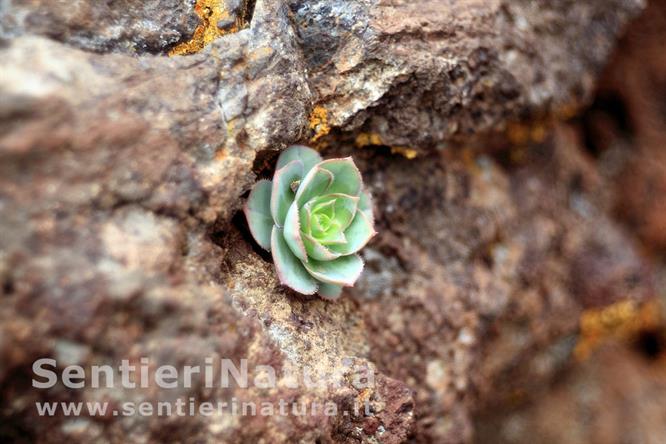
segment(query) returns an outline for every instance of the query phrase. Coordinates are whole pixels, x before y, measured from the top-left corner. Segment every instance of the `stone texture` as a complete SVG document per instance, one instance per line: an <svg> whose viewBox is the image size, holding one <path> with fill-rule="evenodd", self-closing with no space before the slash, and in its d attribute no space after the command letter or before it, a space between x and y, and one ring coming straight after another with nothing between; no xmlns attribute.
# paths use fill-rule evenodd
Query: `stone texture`
<svg viewBox="0 0 666 444"><path fill-rule="evenodd" d="M662 50L666 5L663 1L654 1L640 18L632 23L601 78L595 100L575 126L583 153L597 165L596 176L585 175L585 182L598 184L592 194L595 206L617 216L638 238L637 243L645 256L656 258L654 266L658 271L655 286L661 301L648 304L639 309L625 302L619 302L604 308L585 311L574 353L579 358L568 363L556 379L546 383L510 385L503 401L487 403L475 413L476 442L520 443L533 441L534 436L547 443L600 442L660 442L666 439L663 419L666 336L664 332L664 305L666 294L663 259L664 210L662 189L665 178L663 152L664 136L662 99L666 67ZM594 266L581 266L584 275L602 275L603 263L610 263L607 259ZM519 369L529 367L523 364L508 370L504 381L514 381L523 374ZM592 295L601 287L587 285ZM607 300L600 292L594 300ZM533 359L534 363L541 365L541 359ZM615 257L623 253L616 248Z"/></svg>
<svg viewBox="0 0 666 444"><path fill-rule="evenodd" d="M664 99L666 92L666 60L663 56L663 40L666 21L664 1L654 1L646 13L630 27L617 52L601 79L598 98L585 120L588 144L591 150L599 159L607 178L617 184L608 202L633 231L637 232L646 248L658 253L666 248L666 157L662 144L666 135Z"/></svg>
<svg viewBox="0 0 666 444"><path fill-rule="evenodd" d="M651 270L626 226L615 222L605 165L589 154L573 123L550 122L531 126L511 126L517 119L567 116L591 96L593 83L625 23L643 8L639 0L557 1L542 9L527 1L313 1L201 2L1 2L0 76L0 280L4 304L0 305L0 435L5 441L147 442L470 442L475 411L504 403L519 388L538 386L564 368L575 345L580 313L625 299L640 304L654 294ZM255 178L271 172L279 148L310 140L327 156L353 155L375 197L379 234L364 253L367 268L359 284L337 302L302 297L279 286L268 257L252 243L238 209ZM148 357L156 364L200 364L207 357L247 358L251 365L308 366L324 371L344 371L349 363L368 367L375 373L375 387L362 391L348 383L324 390L291 387L283 377L275 390L191 387L174 390L29 390L32 360L43 355L82 365ZM369 399L371 412L336 417L152 417L36 418L34 400L170 400L181 397L220 401L332 400L341 410ZM516 133L531 136L516 144Z"/></svg>
<svg viewBox="0 0 666 444"><path fill-rule="evenodd" d="M87 50L99 52L160 53L180 42L191 37L199 22L199 17L195 12L195 0L142 1L132 0L85 2L70 2L59 0L4 0L0 5L0 35L10 37L26 33L42 35Z"/></svg>
<svg viewBox="0 0 666 444"><path fill-rule="evenodd" d="M637 442L658 443L666 439L663 404L666 398L663 362L655 362L633 350L617 345L605 347L595 354L594 358L581 364L567 374L563 381L536 397L533 407L514 410L499 421L495 418L484 418L477 434L477 442L518 443L531 443L536 435L542 443L573 443L586 442L603 443Z"/></svg>
<svg viewBox="0 0 666 444"><path fill-rule="evenodd" d="M473 134L503 127L508 119L520 119L533 113L562 111L589 97L595 76L602 66L623 23L643 6L641 1L591 2L555 1L545 5L529 1L392 1L332 2L323 0L311 2L290 2L304 47L309 75L319 104L327 110L329 124L376 134L384 144L422 148L453 140L468 142Z"/></svg>

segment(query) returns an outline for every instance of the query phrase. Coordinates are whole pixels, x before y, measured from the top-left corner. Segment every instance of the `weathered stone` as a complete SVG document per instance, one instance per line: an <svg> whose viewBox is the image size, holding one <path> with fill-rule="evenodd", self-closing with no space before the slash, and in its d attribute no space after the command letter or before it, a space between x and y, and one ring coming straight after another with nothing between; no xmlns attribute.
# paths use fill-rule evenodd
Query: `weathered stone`
<svg viewBox="0 0 666 444"><path fill-rule="evenodd" d="M666 33L666 16L664 1L653 1L645 13L629 28L620 48L601 79L598 98L585 118L588 143L592 152L597 155L604 175L616 185L608 197L609 203L633 231L637 232L646 248L656 252L666 249L666 154L663 148L663 142L666 135L666 110L663 99L666 94L666 59L662 56L661 43Z"/></svg>
<svg viewBox="0 0 666 444"><path fill-rule="evenodd" d="M639 302L653 295L651 276L630 235L614 222L601 192L609 182L566 123L525 132L539 135L528 146L512 146L505 138L493 137L493 151L480 143L515 119L557 114L588 100L597 73L625 23L643 7L639 0L556 1L540 8L528 1L311 1L201 2L1 2L0 167L0 346L1 438L41 441L324 442L462 442L472 440L474 411L506 401L514 388L541 385L565 365L573 347L580 312L623 299ZM379 234L363 254L368 266L358 285L336 303L300 296L278 285L269 257L252 244L238 209L256 176L271 172L278 149L311 139L326 157L353 155L375 200ZM289 377L280 377L276 389L192 387L71 391L60 385L48 391L29 390L33 360L46 356L83 365L149 358L154 365L202 364L205 358L247 358L250 365L295 366L344 373L352 363L372 369L376 385L363 391L348 382L328 388L289 387ZM368 399L372 411L343 416L105 417L38 417L33 404L38 399L123 402L189 399L211 400L333 402L342 411Z"/></svg>
<svg viewBox="0 0 666 444"><path fill-rule="evenodd" d="M471 136L480 132L503 128L508 119L521 119L530 114L562 111L588 99L595 76L601 68L626 20L641 9L642 1L587 2L557 1L545 5L527 1L452 1L444 4L434 1L320 1L311 2L289 1L295 16L297 31L302 40L311 84L317 95L317 103L327 111L328 124L334 127L341 126L346 130L361 130L378 136L382 144L420 149L452 140L468 141Z"/></svg>
<svg viewBox="0 0 666 444"><path fill-rule="evenodd" d="M654 371L654 363L632 350L616 345L603 348L594 358L575 367L560 384L546 390L539 391L533 407L516 409L498 417L485 417L479 422L477 442L516 443L532 443L536 435L543 443L565 443L594 442L619 443L626 439L650 442L660 442L666 438L665 420L663 404L666 399L664 372Z"/></svg>
<svg viewBox="0 0 666 444"><path fill-rule="evenodd" d="M71 2L44 0L6 0L0 6L0 36L8 38L26 33L46 36L82 49L98 52L161 53L178 43L191 37L199 22L199 18L195 12L195 0L177 0L155 1L131 0L87 2Z"/></svg>

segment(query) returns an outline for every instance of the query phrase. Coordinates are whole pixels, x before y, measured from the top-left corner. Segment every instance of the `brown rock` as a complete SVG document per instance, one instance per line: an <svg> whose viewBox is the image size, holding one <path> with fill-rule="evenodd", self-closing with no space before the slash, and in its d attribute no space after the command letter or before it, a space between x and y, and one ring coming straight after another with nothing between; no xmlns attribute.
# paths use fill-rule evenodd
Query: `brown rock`
<svg viewBox="0 0 666 444"><path fill-rule="evenodd" d="M472 439L474 409L503 402L515 384L538 385L565 366L582 308L626 298L639 301L651 295L650 273L629 237L594 196L606 178L563 123L514 162L508 146L490 155L474 144L513 119L550 113L588 98L597 72L625 23L643 7L639 0L590 1L582 4L559 0L540 10L527 1L313 2L243 2L235 8L240 28L219 30L222 3L197 2L4 2L1 10L0 165L0 389L3 440L109 442L461 442ZM253 245L238 209L257 174L270 174L277 149L309 139L319 141L326 156L353 155L375 197L379 235L364 252L368 268L357 286L336 303L300 296L279 286L268 257ZM155 387L70 390L60 384L49 390L31 390L32 361L47 356L82 366L148 358L152 365L201 365L206 358L248 359L249 366L308 367L345 376L339 387L290 387L290 376L280 375L276 388L206 387L201 381L171 390ZM297 402L309 405L331 401L344 415L147 416L37 417L34 401L108 401L114 409L127 400L152 402L181 399L216 402ZM362 389L351 383L350 364L369 368L376 384ZM452 149L454 141L469 148ZM367 402L368 411L353 408Z"/></svg>

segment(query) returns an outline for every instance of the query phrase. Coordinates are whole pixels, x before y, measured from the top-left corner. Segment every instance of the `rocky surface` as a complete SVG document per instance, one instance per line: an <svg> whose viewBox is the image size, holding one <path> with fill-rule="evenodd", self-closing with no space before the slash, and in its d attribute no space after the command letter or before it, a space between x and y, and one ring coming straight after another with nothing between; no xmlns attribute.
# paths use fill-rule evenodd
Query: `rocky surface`
<svg viewBox="0 0 666 444"><path fill-rule="evenodd" d="M636 442L657 443L662 442L666 434L663 404L666 394L664 363L654 361L621 346L603 348L591 359L573 369L549 391L538 396L530 405L511 413L510 417L497 422L492 418L483 418L477 430L477 442L517 443L530 443L536 435L542 443L578 443L583 442L606 443Z"/></svg>
<svg viewBox="0 0 666 444"><path fill-rule="evenodd" d="M605 2L556 1L546 6L528 1L509 2L495 1L426 1L334 2L332 7L326 0L315 2L292 2L298 33L302 40L310 80L320 104L327 110L330 123L348 130L360 129L378 135L383 144L418 147L439 144L455 138L467 142L476 133L499 128L509 119L518 119L535 112L555 112L573 106L589 94L597 71L603 64L613 44L613 38L627 18L640 9L642 3L637 1Z"/></svg>
<svg viewBox="0 0 666 444"><path fill-rule="evenodd" d="M666 338L663 307L666 300L666 283L664 271L664 210L663 191L666 167L663 154L663 142L665 138L663 101L666 72L663 49L666 3L654 0L640 18L632 23L600 80L597 95L593 103L577 122L582 148L596 164L600 183L606 184L594 193L597 207L615 215L629 231L637 235L639 248L653 261L656 272L655 286L662 303L651 303L638 308L626 302L619 302L603 308L586 311L581 318L580 333L574 354L579 358L568 364L565 372L549 383L514 387L497 410L497 402L486 405L476 412L476 442L530 443L533 436L539 436L542 442L564 443L583 442L663 442L666 438L663 414L666 395L664 388ZM509 378L514 379L521 373L508 372Z"/></svg>
<svg viewBox="0 0 666 444"><path fill-rule="evenodd" d="M46 36L82 49L99 52L159 53L192 36L200 20L195 11L195 0L140 1L132 0L85 2L74 2L43 0L6 0L0 5L2 9L1 32L7 38L27 33Z"/></svg>
<svg viewBox="0 0 666 444"><path fill-rule="evenodd" d="M663 98L666 93L666 60L663 56L663 42L666 32L666 14L663 1L654 1L646 12L630 27L617 52L601 79L598 97L591 110L586 116L587 139L592 152L599 157L605 176L616 185L609 203L615 211L640 238L644 246L654 254L662 254L666 246L666 156L663 147L663 142L666 135L666 113Z"/></svg>
<svg viewBox="0 0 666 444"><path fill-rule="evenodd" d="M4 302L0 307L0 437L12 441L151 442L170 440L185 442L470 442L476 412L507 402L517 390L541 385L565 367L576 345L580 313L625 300L637 305L654 295L653 272L634 239L630 220L615 221L615 192L606 192L615 178L589 150L575 122L559 122L592 96L594 82L625 24L645 6L637 0L575 2L559 0L542 9L527 1L230 1L201 0L172 2L0 2L0 75L0 280ZM379 234L364 253L367 269L358 285L337 302L301 297L278 285L269 258L252 243L238 209L255 178L270 172L278 150L292 143L310 141L326 156L353 155L375 197ZM275 389L207 388L200 384L180 389L29 390L33 360L45 356L83 365L149 357L153 364L200 364L208 357L248 358L249 363L343 372L345 383L329 389L292 388L284 375ZM342 410L368 399L371 411L342 416L274 417L233 416L36 418L34 400L106 400L117 406L125 400L169 400L192 397L209 401L290 399L310 403L331 400ZM345 369L351 365L371 368L376 385L364 390L352 385ZM639 233L650 240L662 232L656 227ZM658 211L649 220L659 228Z"/></svg>

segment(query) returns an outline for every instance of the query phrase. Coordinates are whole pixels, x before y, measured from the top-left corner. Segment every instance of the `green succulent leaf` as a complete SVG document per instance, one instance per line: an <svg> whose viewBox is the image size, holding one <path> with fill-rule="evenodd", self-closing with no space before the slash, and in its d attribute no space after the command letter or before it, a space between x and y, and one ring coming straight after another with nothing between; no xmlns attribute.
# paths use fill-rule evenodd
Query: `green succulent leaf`
<svg viewBox="0 0 666 444"><path fill-rule="evenodd" d="M271 240L272 254L279 279L281 283L302 294L309 295L314 294L318 288L317 282L305 268L302 262L294 255L284 239L284 234L280 228L274 226L272 231Z"/></svg>
<svg viewBox="0 0 666 444"><path fill-rule="evenodd" d="M327 234L324 236L316 238L320 244L327 246L332 245L343 244L347 242L347 240L343 231L339 230L340 231L335 231Z"/></svg>
<svg viewBox="0 0 666 444"><path fill-rule="evenodd" d="M333 182L334 178L333 174L329 171L321 168L317 165L309 171L309 172L303 179L296 194L295 199L298 203L299 207L303 205L314 197L315 197L325 194Z"/></svg>
<svg viewBox="0 0 666 444"><path fill-rule="evenodd" d="M316 201L314 199L306 203L302 208L301 215L302 227L307 228L307 232L311 234L313 230L316 232L322 232L325 230L321 224L322 221L321 218L313 218L313 205Z"/></svg>
<svg viewBox="0 0 666 444"><path fill-rule="evenodd" d="M325 160L314 150L304 146L294 145L283 151L279 156L273 181L261 180L253 188L244 208L250 231L261 247L272 252L276 269L280 282L298 292L308 295L318 292L321 297L333 300L339 298L344 286L352 286L361 274L364 264L357 252L375 235L372 199L369 193L363 190L362 177L351 157Z"/></svg>
<svg viewBox="0 0 666 444"><path fill-rule="evenodd" d="M308 256L312 259L320 261L329 261L337 258L341 256L341 254L333 251L329 248L323 245L313 237L306 233L301 233L304 245Z"/></svg>
<svg viewBox="0 0 666 444"><path fill-rule="evenodd" d="M325 236L330 233L334 233L340 231L340 224L335 219L334 207L335 203L334 199L328 199L317 204L313 205L311 214L310 215L310 225L312 229L312 235L317 238Z"/></svg>
<svg viewBox="0 0 666 444"><path fill-rule="evenodd" d="M273 226L273 220L270 209L271 189L272 191L271 181L263 179L255 184L244 207L244 212L252 235L259 245L267 251L271 251L271 233Z"/></svg>
<svg viewBox="0 0 666 444"><path fill-rule="evenodd" d="M363 261L357 254L352 255L343 256L331 261L320 261L312 260L302 264L313 277L322 282L336 285L349 286L353 285L360 275L363 269Z"/></svg>
<svg viewBox="0 0 666 444"><path fill-rule="evenodd" d="M351 224L344 233L347 240L344 244L333 245L329 246L331 250L342 255L349 255L358 251L367 244L367 243L376 233L371 223L368 219L364 212L359 210L356 214L356 216Z"/></svg>
<svg viewBox="0 0 666 444"><path fill-rule="evenodd" d="M332 183L326 193L339 193L354 196L359 196L362 186L362 180L361 173L355 165L351 157L326 160L318 164L318 168L331 172L334 178Z"/></svg>
<svg viewBox="0 0 666 444"><path fill-rule="evenodd" d="M332 228L343 231L350 225L356 213L358 207L359 197L336 193L334 194L329 194L315 198L311 202L311 221L312 233L316 238L320 234L325 235ZM320 233L314 233L316 228Z"/></svg>
<svg viewBox="0 0 666 444"><path fill-rule="evenodd" d="M314 166L322 161L322 159L318 152L308 147L300 145L294 145L281 152L280 156L278 158L276 169L280 169L289 163L294 160L300 160L303 164L304 168L303 175L306 175Z"/></svg>
<svg viewBox="0 0 666 444"><path fill-rule="evenodd" d="M283 167L276 171L273 180L273 186L270 204L271 214L276 225L283 227L287 213L294 199L295 195L291 188L291 184L295 181L301 180L303 176L303 162L300 160L294 160Z"/></svg>
<svg viewBox="0 0 666 444"><path fill-rule="evenodd" d="M295 256L301 260L307 262L308 258L307 251L300 233L299 211L296 202L293 202L289 209L285 220L284 233L285 241Z"/></svg>
<svg viewBox="0 0 666 444"><path fill-rule="evenodd" d="M331 284L320 282L318 291L319 295L326 299L333 300L338 299L342 292L343 286Z"/></svg>
<svg viewBox="0 0 666 444"><path fill-rule="evenodd" d="M361 191L360 197L358 205L358 209L364 213L372 225L374 225L374 220L372 199L371 195L366 191Z"/></svg>
<svg viewBox="0 0 666 444"><path fill-rule="evenodd" d="M300 209L299 214L299 220L302 233L311 234L312 229L311 226L311 211L310 206L306 205Z"/></svg>
<svg viewBox="0 0 666 444"><path fill-rule="evenodd" d="M335 197L327 195L318 198L314 198L311 202L312 212L312 216L318 215L325 216L331 219L334 217L335 205Z"/></svg>

